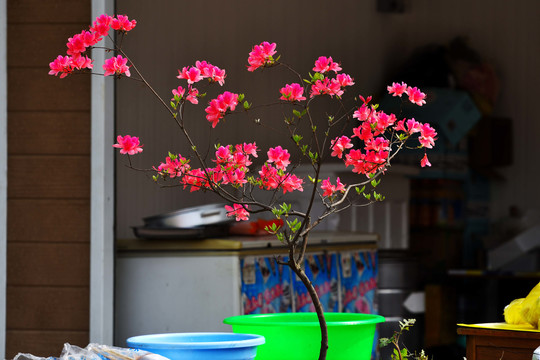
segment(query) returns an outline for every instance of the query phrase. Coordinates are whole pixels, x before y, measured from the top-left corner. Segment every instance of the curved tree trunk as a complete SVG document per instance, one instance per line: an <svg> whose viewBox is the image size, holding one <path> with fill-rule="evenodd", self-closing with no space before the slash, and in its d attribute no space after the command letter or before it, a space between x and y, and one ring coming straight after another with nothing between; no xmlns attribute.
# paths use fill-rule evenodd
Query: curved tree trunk
<svg viewBox="0 0 540 360"><path fill-rule="evenodd" d="M319 356L318 360L325 360L326 358L328 347L328 331L326 322L324 316L323 307L312 283L309 279L304 271L301 267L293 258L289 258L288 265L293 271L300 279L308 291L311 298L316 311L319 322L321 333L321 344Z"/></svg>

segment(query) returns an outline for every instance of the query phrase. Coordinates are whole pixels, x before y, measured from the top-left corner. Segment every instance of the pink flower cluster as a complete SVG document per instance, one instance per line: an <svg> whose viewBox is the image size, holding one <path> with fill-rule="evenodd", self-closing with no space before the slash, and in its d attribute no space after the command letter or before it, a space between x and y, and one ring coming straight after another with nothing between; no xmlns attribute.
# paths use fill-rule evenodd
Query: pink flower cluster
<svg viewBox="0 0 540 360"><path fill-rule="evenodd" d="M406 83L402 82L401 84L394 82L393 84L387 87L388 92L394 96L398 96L400 97L404 94L408 95L409 101L420 106L426 103L425 98L426 94L422 92L416 87L409 87Z"/></svg>
<svg viewBox="0 0 540 360"><path fill-rule="evenodd" d="M337 177L336 181L336 185L332 185L329 177L328 179L322 181L321 188L323 192L322 196L326 196L330 197L335 195L337 192L341 192L341 193L345 192L345 185L341 182L339 177Z"/></svg>
<svg viewBox="0 0 540 360"><path fill-rule="evenodd" d="M354 81L350 75L338 72L342 70L338 63L334 62L331 57L320 56L315 62L314 71L324 76L322 79L316 79L311 86L310 97L312 98L319 95L327 95L340 97L343 95L345 87L354 85ZM330 71L336 73L336 78L330 78L327 76Z"/></svg>
<svg viewBox="0 0 540 360"><path fill-rule="evenodd" d="M303 96L304 89L300 84L296 83L291 83L293 84L288 84L280 90L281 95L280 100L283 100L292 102L306 100L306 97Z"/></svg>
<svg viewBox="0 0 540 360"><path fill-rule="evenodd" d="M218 95L218 97L210 101L209 106L205 109L206 115L207 120L212 123L212 127L215 128L220 119L222 119L228 111L234 111L238 103L238 99L239 95L228 91L226 91L222 94Z"/></svg>
<svg viewBox="0 0 540 360"><path fill-rule="evenodd" d="M345 155L344 162L346 166L353 166L353 172L369 176L378 172L386 170L386 166L391 148L390 140L385 137L386 130L391 130L401 134L403 139L407 139L412 135L418 133L419 148L433 148L438 133L427 123L423 124L413 119L403 119L398 121L394 114L387 114L373 105L370 105L371 97L366 98L360 97L363 103L353 114L353 118L359 119L360 125L354 127L352 138L356 137L363 142L363 149L355 149L350 137L344 136L334 139L331 144L332 156L341 158ZM403 83L393 83L388 89L389 93L397 97L407 93L411 102L420 106L425 103L425 95L417 87L412 88ZM431 166L426 154L421 161L421 166Z"/></svg>
<svg viewBox="0 0 540 360"><path fill-rule="evenodd" d="M193 104L198 104L198 93L199 95L198 89L195 88L190 85L188 85L188 93L186 97L186 100ZM186 91L182 86L178 86L178 88L172 90L173 97L170 101L175 101L177 96L179 101L180 100L184 98L185 91Z"/></svg>
<svg viewBox="0 0 540 360"><path fill-rule="evenodd" d="M180 183L185 187L190 187L190 191L196 191L202 189L210 189L216 186L229 185L240 188L249 182L266 190L283 189L283 193L295 191L303 191L303 179L285 171L290 162L290 155L287 150L280 147L270 148L267 153L268 159L258 172L258 176L252 177L246 176L250 171L251 157L258 157L256 143L245 143L235 145L221 146L215 151L214 167L203 169L191 167L188 159L180 155L167 157L165 162L154 168L159 175L171 178L179 178ZM236 216L242 215L242 219L247 216L241 208L230 209ZM237 212L233 210L242 210Z"/></svg>
<svg viewBox="0 0 540 360"><path fill-rule="evenodd" d="M224 83L226 75L225 70L224 70L205 61L196 61L195 66L189 67L185 67L181 70L178 70L179 74L176 78L187 80L188 84L193 84L207 78L211 82L218 82L222 86Z"/></svg>
<svg viewBox="0 0 540 360"><path fill-rule="evenodd" d="M282 190L283 194L295 191L303 191L303 179L286 170L291 163L289 151L279 146L267 150L267 159L257 172L250 170L252 157L259 157L256 143L243 144L220 146L215 151L214 165L206 168L192 168L188 159L180 155L171 155L154 170L162 177L175 178L186 188L195 191L206 189L214 190L226 184L238 189L247 184L266 190ZM369 176L386 170L393 145L400 144L414 135L418 138L418 148L433 148L438 133L427 123L421 123L413 119L397 119L396 115L383 112L375 105L370 104L372 97L365 99L361 96L362 103L351 116L360 123L353 128L351 136L341 135L330 141L331 156L342 159L347 167L352 166L352 172ZM313 69L316 73L311 79L310 99L319 95L342 96L346 87L354 85L353 79L342 71L341 66L330 57L321 56L315 62ZM172 102L188 101L198 105L199 91L192 86L203 79L223 85L225 78L225 71L205 61L197 61L195 65L178 70L178 78L187 81L187 89L181 86L172 90ZM205 110L207 119L214 128L227 113L234 111L245 96L226 91L210 101ZM264 42L253 47L248 59L249 71L275 64L276 43ZM418 89L401 82L390 85L387 89L390 94L399 97L406 93L410 102L420 106L424 105L426 95ZM305 100L304 87L298 83L290 83L280 89L281 100L293 103ZM120 149L120 153L133 155L143 151L138 138L127 135L117 137L118 143L112 146ZM329 178L322 181L320 188L322 195L332 201L335 196L346 192L346 186L338 177L334 184ZM129 74L127 60L119 56L108 59L105 66L106 74ZM249 210L246 204L236 204L226 207L229 216L234 216L237 221L249 219ZM104 26L109 20L97 18L93 30L100 36L106 30ZM115 26L124 31L129 31L131 22L119 17ZM63 69L68 61L62 57L58 57L58 68ZM421 161L421 166L432 166L425 154ZM75 53L80 47L75 41L68 51ZM359 147L352 143L355 137L363 144Z"/></svg>
<svg viewBox="0 0 540 360"><path fill-rule="evenodd" d="M97 17L88 31L84 30L80 33L69 38L67 44L67 56L60 55L48 65L50 68L49 75L56 75L60 74L60 78L64 78L75 70L92 69L93 67L92 60L83 54L87 49L95 45L108 35L110 29L127 32L133 29L137 25L135 20L129 20L127 16L119 15L115 18L106 14ZM104 63L105 76L114 74L118 75L123 74L130 76L128 67L126 66L127 60L119 55L113 60L109 59Z"/></svg>
<svg viewBox="0 0 540 360"><path fill-rule="evenodd" d="M129 77L130 75L129 67L127 65L127 60L120 55L105 60L103 67L105 71L104 76L113 75L119 75L124 74Z"/></svg>
<svg viewBox="0 0 540 360"><path fill-rule="evenodd" d="M188 84L186 100L193 104L198 104L198 100L199 92L197 88L193 87L193 84L205 79L212 83L218 83L222 86L225 81L226 74L225 70L213 65L206 61L196 61L195 66L187 67L183 67L182 70L178 70L179 75L176 78L186 80ZM233 111L238 102L227 91L226 94L222 94L220 99L213 101L207 109L209 111L208 120L211 121L214 128L227 110ZM179 102L184 99L184 95L186 91L181 85L177 89L172 89L173 97L171 100ZM238 95L235 96L237 100ZM221 113L219 110L223 110Z"/></svg>
<svg viewBox="0 0 540 360"><path fill-rule="evenodd" d="M232 217L234 216L236 219L236 221L248 220L249 218L249 213L247 210L247 205L238 204L234 203L232 207L227 205L226 204L225 208L228 212L227 216Z"/></svg>
<svg viewBox="0 0 540 360"><path fill-rule="evenodd" d="M120 149L120 153L123 154L134 155L143 151L143 150L138 137L133 137L129 135L124 136L118 135L117 138L117 143L112 146Z"/></svg>
<svg viewBox="0 0 540 360"><path fill-rule="evenodd" d="M252 72L258 68L270 65L274 65L275 61L272 56L276 54L276 43L262 42L262 43L253 47L251 52L249 53L248 62L249 63L248 70Z"/></svg>

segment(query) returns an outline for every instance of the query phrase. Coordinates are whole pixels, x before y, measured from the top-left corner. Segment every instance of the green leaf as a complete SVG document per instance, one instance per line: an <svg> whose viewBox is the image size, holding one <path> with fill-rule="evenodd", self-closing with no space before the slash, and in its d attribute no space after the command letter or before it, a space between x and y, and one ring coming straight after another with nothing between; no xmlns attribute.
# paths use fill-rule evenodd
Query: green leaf
<svg viewBox="0 0 540 360"><path fill-rule="evenodd" d="M296 117L301 118L302 115L301 114L298 110L293 110L293 113Z"/></svg>
<svg viewBox="0 0 540 360"><path fill-rule="evenodd" d="M197 151L197 149L195 145L194 145L190 148L194 151Z"/></svg>
<svg viewBox="0 0 540 360"><path fill-rule="evenodd" d="M301 227L301 223L297 218L292 221L287 221L287 224L292 233L296 233L300 228Z"/></svg>
<svg viewBox="0 0 540 360"><path fill-rule="evenodd" d="M388 338L380 338L379 341L379 345L381 348L386 346L390 344L391 342L392 341Z"/></svg>
<svg viewBox="0 0 540 360"><path fill-rule="evenodd" d="M363 196L368 200L371 200L371 194L365 194L364 192Z"/></svg>
<svg viewBox="0 0 540 360"><path fill-rule="evenodd" d="M356 188L355 186L355 189L358 195L359 194L364 193L365 189L365 184L361 189L357 186Z"/></svg>
<svg viewBox="0 0 540 360"><path fill-rule="evenodd" d="M284 203L280 205L282 212L283 213L287 214L291 211L292 207L292 205L290 204Z"/></svg>
<svg viewBox="0 0 540 360"><path fill-rule="evenodd" d="M244 101L243 103L243 107L245 110L249 110L251 106L247 101Z"/></svg>
<svg viewBox="0 0 540 360"><path fill-rule="evenodd" d="M158 179L157 175L153 175L152 178L155 183L156 181L157 183Z"/></svg>
<svg viewBox="0 0 540 360"><path fill-rule="evenodd" d="M168 152L168 155L171 160L176 160L178 156L177 155L170 152Z"/></svg>
<svg viewBox="0 0 540 360"><path fill-rule="evenodd" d="M320 73L318 73L318 72L314 74L313 79L318 80L322 80L324 79L324 75Z"/></svg>
<svg viewBox="0 0 540 360"><path fill-rule="evenodd" d="M174 101L171 101L170 104L171 108L172 108L176 110L177 105L176 104Z"/></svg>
<svg viewBox="0 0 540 360"><path fill-rule="evenodd" d="M373 179L371 182L371 184L373 188L377 187L381 180Z"/></svg>
<svg viewBox="0 0 540 360"><path fill-rule="evenodd" d="M239 94L238 97L238 102L240 102L244 101L245 95L243 94Z"/></svg>
<svg viewBox="0 0 540 360"><path fill-rule="evenodd" d="M299 144L299 142L304 138L301 135L295 134L293 136L293 140L298 146Z"/></svg>

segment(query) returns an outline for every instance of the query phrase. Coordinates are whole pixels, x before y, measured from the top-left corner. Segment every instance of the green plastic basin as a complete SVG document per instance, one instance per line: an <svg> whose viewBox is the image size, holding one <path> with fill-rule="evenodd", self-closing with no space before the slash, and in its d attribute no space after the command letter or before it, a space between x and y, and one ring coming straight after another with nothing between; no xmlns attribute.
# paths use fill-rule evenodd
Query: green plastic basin
<svg viewBox="0 0 540 360"><path fill-rule="evenodd" d="M255 360L274 360L278 359L285 360L310 360L317 359L320 350L321 338L319 323L315 313L278 313L274 314L260 314L235 316L224 319L224 323L231 325L234 333L256 334L264 336L266 340L264 345L259 346ZM372 353L376 324L385 321L384 317L378 315L354 313L324 313L328 328L329 346L326 360L342 360L346 359L363 360L369 360Z"/></svg>

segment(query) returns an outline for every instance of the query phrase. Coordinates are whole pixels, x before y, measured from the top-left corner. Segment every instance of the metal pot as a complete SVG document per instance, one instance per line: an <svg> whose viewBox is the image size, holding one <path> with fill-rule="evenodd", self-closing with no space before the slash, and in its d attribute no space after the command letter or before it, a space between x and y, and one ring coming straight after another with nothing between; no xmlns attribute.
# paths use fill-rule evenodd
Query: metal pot
<svg viewBox="0 0 540 360"><path fill-rule="evenodd" d="M198 227L206 225L213 225L232 221L232 218L227 216L227 212L225 208L225 204L210 204L194 207L186 208L167 213L144 218L145 227L154 228L189 228Z"/></svg>

